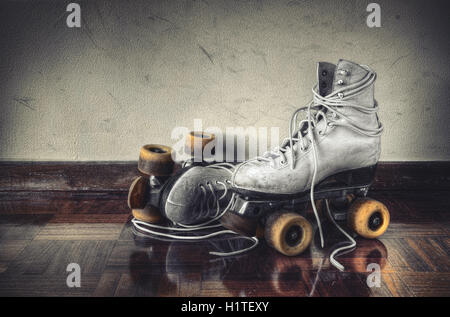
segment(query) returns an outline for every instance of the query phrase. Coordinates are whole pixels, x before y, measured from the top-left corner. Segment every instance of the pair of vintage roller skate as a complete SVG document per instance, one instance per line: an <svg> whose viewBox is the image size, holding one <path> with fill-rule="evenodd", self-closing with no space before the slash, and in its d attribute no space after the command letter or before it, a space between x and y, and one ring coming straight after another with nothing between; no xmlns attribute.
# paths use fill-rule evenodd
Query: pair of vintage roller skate
<svg viewBox="0 0 450 317"><path fill-rule="evenodd" d="M368 67L341 59L336 65L320 61L317 71L318 82L312 90L313 100L293 113L289 126L289 134L279 147L261 156L236 165L227 163L193 163L171 175L174 164L170 157L171 149L163 146L144 146L140 153L139 170L150 177L140 177L134 181L130 189L129 204L133 212L135 226L142 231L173 238L180 237L192 240L228 233L238 233L248 237L263 236L268 244L283 254L290 256L298 255L309 247L313 234L312 224L302 215L310 201L316 219L322 246L324 242L319 211L323 211L351 243L333 251L330 257L332 264L339 268L344 269L334 258L337 253L354 247L356 243L352 237L335 222L346 219L349 229L365 238L376 238L385 232L389 223L389 212L382 203L365 197L373 180L380 153L380 138L383 128L377 116L378 106L374 98L374 82L377 74ZM215 137L211 135L191 133L188 137L187 145L203 147ZM173 224L162 226L154 224L162 217ZM306 119L297 122L299 112L306 112ZM197 235L198 230L214 230L211 234Z"/></svg>

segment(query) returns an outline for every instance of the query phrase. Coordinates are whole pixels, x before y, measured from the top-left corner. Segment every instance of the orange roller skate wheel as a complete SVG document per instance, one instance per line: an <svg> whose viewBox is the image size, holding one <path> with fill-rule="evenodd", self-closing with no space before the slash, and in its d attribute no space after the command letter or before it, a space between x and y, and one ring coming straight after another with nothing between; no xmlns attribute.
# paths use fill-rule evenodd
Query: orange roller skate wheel
<svg viewBox="0 0 450 317"><path fill-rule="evenodd" d="M132 209L132 214L134 218L141 221L151 223L156 223L160 221L162 217L161 214L157 208L153 206L147 205L147 206L141 209Z"/></svg>
<svg viewBox="0 0 450 317"><path fill-rule="evenodd" d="M144 208L147 203L149 196L149 180L147 177L139 176L132 183L129 190L128 197L128 207L131 209L136 209L136 208L140 209Z"/></svg>
<svg viewBox="0 0 450 317"><path fill-rule="evenodd" d="M390 219L390 215L386 206L382 203L376 200L368 198L357 198L350 206L348 213L348 223L349 227L362 237L372 239L379 237L384 233L389 225Z"/></svg>
<svg viewBox="0 0 450 317"><path fill-rule="evenodd" d="M206 133L202 131L191 131L187 136L185 145L186 153L193 155L198 151L199 153L203 155L203 150L207 144L216 139L214 134Z"/></svg>
<svg viewBox="0 0 450 317"><path fill-rule="evenodd" d="M282 254L289 256L294 256L300 254L308 248L312 240L313 231L310 222L304 217L292 212L282 213L277 212L268 217L265 229L265 238L267 243Z"/></svg>
<svg viewBox="0 0 450 317"><path fill-rule="evenodd" d="M139 171L146 175L161 176L168 176L173 172L174 162L172 159L172 149L167 146L156 144L149 144L141 147L138 164Z"/></svg>

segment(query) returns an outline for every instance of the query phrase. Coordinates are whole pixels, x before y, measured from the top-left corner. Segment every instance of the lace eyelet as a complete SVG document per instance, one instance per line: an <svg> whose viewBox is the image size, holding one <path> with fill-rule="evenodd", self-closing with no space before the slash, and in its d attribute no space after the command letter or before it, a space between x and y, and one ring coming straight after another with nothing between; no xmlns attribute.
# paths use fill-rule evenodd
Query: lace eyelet
<svg viewBox="0 0 450 317"><path fill-rule="evenodd" d="M337 94L338 98L342 99L344 96L345 95L341 92Z"/></svg>

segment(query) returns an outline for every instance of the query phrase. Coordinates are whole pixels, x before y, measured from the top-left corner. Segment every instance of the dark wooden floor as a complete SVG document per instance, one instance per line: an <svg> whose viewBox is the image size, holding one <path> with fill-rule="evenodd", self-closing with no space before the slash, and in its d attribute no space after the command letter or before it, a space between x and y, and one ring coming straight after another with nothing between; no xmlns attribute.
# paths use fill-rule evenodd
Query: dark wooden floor
<svg viewBox="0 0 450 317"><path fill-rule="evenodd" d="M387 204L391 212L393 222L383 237L378 240L358 239L358 249L339 258L346 268L343 273L330 266L328 255L331 246L342 237L333 229L326 226L328 248L322 250L314 244L308 252L298 257L290 258L281 255L266 246L264 242L256 249L245 255L233 258L220 258L209 255L208 250L231 250L244 244L242 239L210 241L199 243L168 242L145 238L135 235L129 222L130 218L120 202L120 207L111 206L111 213L73 213L30 213L24 199L22 209L13 214L0 214L0 296L30 295L49 296L298 296L450 296L450 241L449 192L380 192L369 195ZM67 265L72 262L80 264L81 272L81 288L70 288L66 287ZM366 282L368 274L366 268L368 263L378 263L381 267L381 287L369 287ZM61 200L61 205L66 207L68 202ZM89 202L83 202L84 207L89 208Z"/></svg>

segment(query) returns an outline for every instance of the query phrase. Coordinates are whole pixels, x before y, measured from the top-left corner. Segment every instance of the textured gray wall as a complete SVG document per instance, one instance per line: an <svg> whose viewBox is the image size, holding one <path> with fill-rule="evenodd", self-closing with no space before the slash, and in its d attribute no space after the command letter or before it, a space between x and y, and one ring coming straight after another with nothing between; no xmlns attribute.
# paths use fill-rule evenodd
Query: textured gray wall
<svg viewBox="0 0 450 317"><path fill-rule="evenodd" d="M80 1L83 25L79 30L66 27L66 5L71 1L28 1L0 2L0 160L136 160L140 145L147 143L174 144L169 135L176 126L193 127L194 118L202 118L204 126L280 127L280 137L285 137L291 112L310 101L317 60L334 62L343 58L369 65L378 73L375 93L381 108L380 117L386 127L382 142L382 160L450 160L449 62L448 11L443 7L445 2L431 1L381 1L382 28L366 27L366 6L370 1L338 1L334 0L274 1L185 1Z"/></svg>

